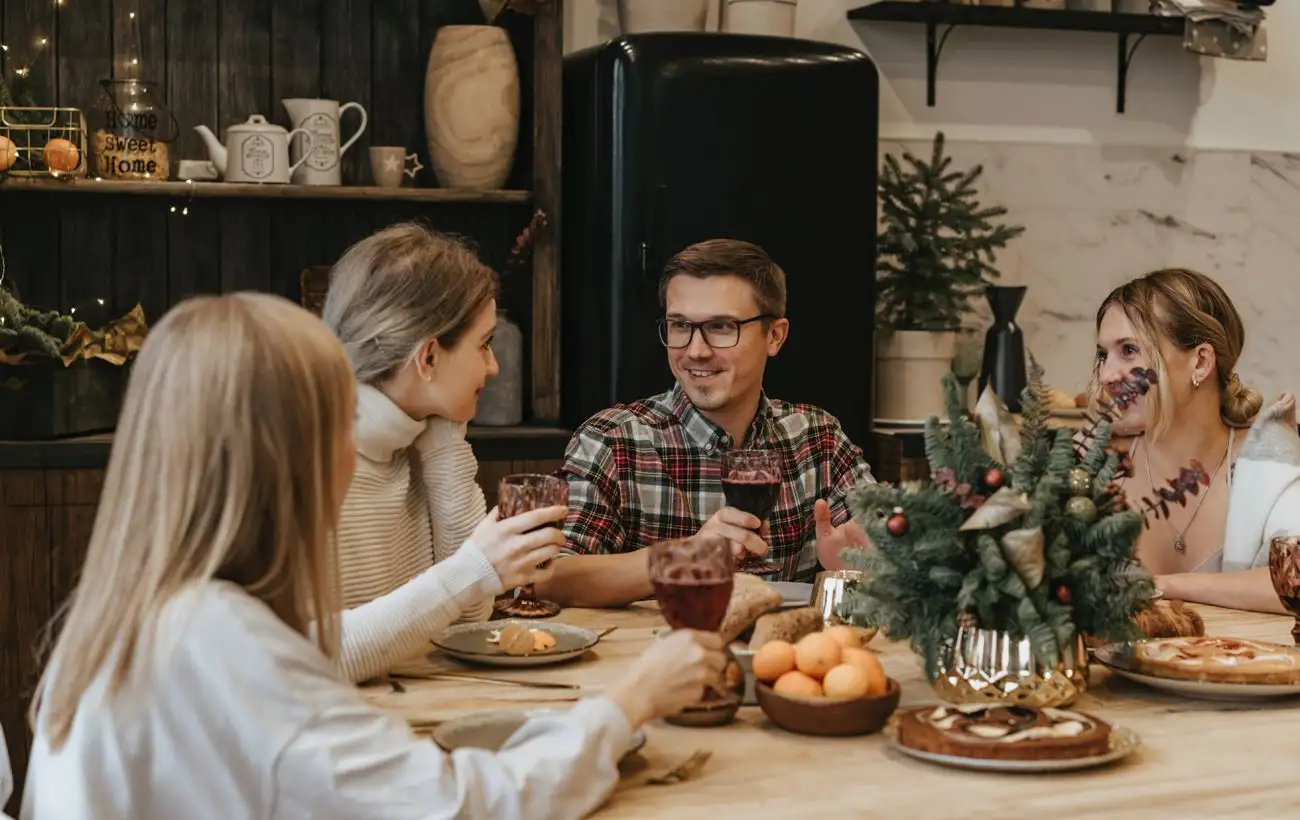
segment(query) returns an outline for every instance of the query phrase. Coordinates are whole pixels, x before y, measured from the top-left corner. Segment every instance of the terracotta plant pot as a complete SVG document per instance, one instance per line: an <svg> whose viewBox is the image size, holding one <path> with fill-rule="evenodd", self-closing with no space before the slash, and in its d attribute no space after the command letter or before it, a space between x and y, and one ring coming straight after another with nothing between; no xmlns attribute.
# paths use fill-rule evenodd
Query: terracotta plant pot
<svg viewBox="0 0 1300 820"><path fill-rule="evenodd" d="M451 26L440 27L430 52L426 75L424 111L430 161L442 187L480 189L499 189L505 184L512 166L517 145L520 119L520 82L515 54L504 29L494 26Z"/></svg>
<svg viewBox="0 0 1300 820"><path fill-rule="evenodd" d="M755 687L759 706L767 717L778 726L793 733L820 736L850 736L867 734L882 729L899 704L901 688L897 681L889 678L889 687L883 696L847 699L830 698L794 697L777 694L768 683L759 682Z"/></svg>
<svg viewBox="0 0 1300 820"><path fill-rule="evenodd" d="M877 344L876 359L877 363L875 413L877 420L921 422L933 415L946 419L946 407L941 380L945 374L951 372L957 337L956 332L893 331L880 334Z"/></svg>

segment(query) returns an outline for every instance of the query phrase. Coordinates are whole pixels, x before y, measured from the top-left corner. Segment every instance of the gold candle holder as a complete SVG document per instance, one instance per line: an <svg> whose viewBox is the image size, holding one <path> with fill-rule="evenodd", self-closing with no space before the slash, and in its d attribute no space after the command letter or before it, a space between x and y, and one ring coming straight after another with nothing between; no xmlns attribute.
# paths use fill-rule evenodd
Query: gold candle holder
<svg viewBox="0 0 1300 820"><path fill-rule="evenodd" d="M847 590L857 585L865 577L861 571L853 570L822 571L815 577L813 595L811 606L821 612L824 626L829 626L847 623L837 612Z"/></svg>

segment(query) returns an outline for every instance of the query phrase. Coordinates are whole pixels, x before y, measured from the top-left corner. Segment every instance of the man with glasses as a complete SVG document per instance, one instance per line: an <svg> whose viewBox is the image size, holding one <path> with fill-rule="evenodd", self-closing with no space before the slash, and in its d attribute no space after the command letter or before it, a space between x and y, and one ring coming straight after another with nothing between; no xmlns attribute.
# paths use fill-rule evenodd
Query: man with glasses
<svg viewBox="0 0 1300 820"><path fill-rule="evenodd" d="M785 274L759 246L736 240L716 239L690 246L668 261L658 288L665 314L658 331L677 383L667 392L598 413L580 427L570 441L561 473L569 482L570 514L564 525L568 549L577 556L554 562L553 576L536 587L537 596L569 606L617 606L652 595L644 547L657 541L706 533L728 537L735 549L766 557L779 567L772 580L810 580L820 564L838 567L841 548L866 544L865 534L850 518L845 494L857 484L873 480L859 448L847 439L835 417L818 408L768 398L761 387L767 359L780 351L788 334ZM725 504L720 477L721 454L732 449L777 450L784 465L779 500L765 522Z"/></svg>

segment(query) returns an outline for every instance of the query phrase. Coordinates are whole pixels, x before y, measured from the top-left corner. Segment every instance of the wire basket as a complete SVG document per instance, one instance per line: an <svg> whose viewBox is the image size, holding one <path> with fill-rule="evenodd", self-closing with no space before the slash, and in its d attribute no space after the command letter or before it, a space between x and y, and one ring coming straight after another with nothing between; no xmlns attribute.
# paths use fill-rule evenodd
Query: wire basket
<svg viewBox="0 0 1300 820"><path fill-rule="evenodd" d="M84 115L80 109L68 107L0 107L0 136L9 140L16 150L16 156L6 143L0 142L0 160L8 160L8 165L0 171L16 177L85 177L87 172L87 135Z"/></svg>

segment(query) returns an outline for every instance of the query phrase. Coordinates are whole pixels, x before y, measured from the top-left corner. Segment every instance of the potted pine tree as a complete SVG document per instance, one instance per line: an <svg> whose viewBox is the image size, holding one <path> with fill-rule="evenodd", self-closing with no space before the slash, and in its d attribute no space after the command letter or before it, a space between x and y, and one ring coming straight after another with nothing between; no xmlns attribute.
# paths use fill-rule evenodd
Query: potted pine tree
<svg viewBox="0 0 1300 820"><path fill-rule="evenodd" d="M882 229L877 241L877 283L876 418L914 421L945 413L945 403L939 380L950 371L962 318L973 310L971 299L982 294L1000 274L994 266L997 251L1023 232L1023 227L993 223L1008 211L1000 206L981 206L975 184L984 172L981 164L966 170L954 170L944 151L944 134L936 135L928 162L904 151L901 162L887 153L879 184Z"/></svg>

